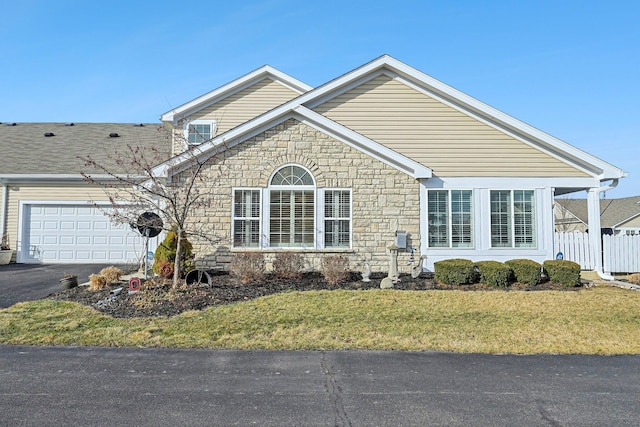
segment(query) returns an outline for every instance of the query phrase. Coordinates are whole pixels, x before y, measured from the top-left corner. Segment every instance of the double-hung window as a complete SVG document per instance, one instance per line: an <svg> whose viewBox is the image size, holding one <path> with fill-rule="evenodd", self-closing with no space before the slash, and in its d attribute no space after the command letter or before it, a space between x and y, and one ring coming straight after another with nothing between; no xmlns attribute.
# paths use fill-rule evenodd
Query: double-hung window
<svg viewBox="0 0 640 427"><path fill-rule="evenodd" d="M233 195L233 243L235 247L258 247L260 243L260 231L261 193L259 189L235 189Z"/></svg>
<svg viewBox="0 0 640 427"><path fill-rule="evenodd" d="M215 136L215 126L216 124L215 120L192 120L185 124L185 138L189 145L199 145L211 139Z"/></svg>
<svg viewBox="0 0 640 427"><path fill-rule="evenodd" d="M325 247L335 247L348 248L350 245L351 237L351 192L347 189L328 189L324 191L324 241Z"/></svg>
<svg viewBox="0 0 640 427"><path fill-rule="evenodd" d="M444 247L469 248L473 246L473 223L472 190L428 190L427 197L427 201L428 243L429 247Z"/></svg>
<svg viewBox="0 0 640 427"><path fill-rule="evenodd" d="M535 215L534 190L501 190L490 192L491 216L491 247L513 247L520 248L535 247L536 243L535 234Z"/></svg>

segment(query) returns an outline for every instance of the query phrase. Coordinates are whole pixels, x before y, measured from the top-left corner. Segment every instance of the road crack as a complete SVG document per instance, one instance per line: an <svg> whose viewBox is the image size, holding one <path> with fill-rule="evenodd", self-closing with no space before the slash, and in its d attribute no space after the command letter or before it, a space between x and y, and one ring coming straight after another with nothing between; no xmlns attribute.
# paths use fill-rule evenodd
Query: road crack
<svg viewBox="0 0 640 427"><path fill-rule="evenodd" d="M325 377L325 386L334 410L334 427L341 427L352 426L352 425L344 408L341 388L338 385L335 377L335 373L332 365L327 361L325 352L322 352L321 364Z"/></svg>

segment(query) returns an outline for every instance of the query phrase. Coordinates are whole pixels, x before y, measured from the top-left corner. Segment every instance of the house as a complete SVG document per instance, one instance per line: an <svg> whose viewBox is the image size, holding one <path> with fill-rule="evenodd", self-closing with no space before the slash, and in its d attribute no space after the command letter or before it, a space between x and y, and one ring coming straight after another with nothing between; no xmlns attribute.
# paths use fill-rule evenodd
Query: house
<svg viewBox="0 0 640 427"><path fill-rule="evenodd" d="M626 176L622 170L493 108L385 54L314 89L267 65L161 115L162 125L173 133L170 150L174 156L154 168L154 173L169 180L178 180L194 156L212 158L208 185L218 202L201 211L199 220L214 223L223 240L217 247L194 247L201 263L227 265L235 254L250 251L264 252L269 262L282 250L303 254L310 266L318 267L324 256L345 255L355 271L367 261L373 270L386 271L389 266L389 246L398 245L400 272L406 272L426 254L425 268L431 270L438 260L460 257L474 260L528 258L539 262L554 258L554 197L583 190L588 192L588 227L600 229L599 194ZM64 182L68 186L76 185L68 196L58 190L58 179L47 185L57 188L55 192L38 187L38 167L30 166L20 179L38 188L36 194L17 199L17 169L0 170L0 181L3 185L3 226L18 243L18 261L33 262L32 251L37 250L28 228L35 223L28 209L54 197L52 204L90 199L90 190L78 181ZM55 130L40 128L26 144L44 140L38 135L52 131L60 142L64 127ZM99 133L106 148L112 147L109 132L128 134L135 127ZM57 174L75 169L57 164ZM5 140L8 127L1 126L0 141ZM34 165L48 162L34 157ZM134 131L146 131L147 125Z"/></svg>
<svg viewBox="0 0 640 427"><path fill-rule="evenodd" d="M0 123L0 148L2 155L0 166L0 234L8 234L12 249L16 249L16 261L22 263L122 263L139 258L144 248L138 233L128 226L112 224L94 204L106 209L110 204L101 188L87 184L80 173L84 163L79 159L89 155L103 163L108 162L109 155L131 144L146 150L155 148L165 160L170 154L170 138L159 138L159 124L71 123L12 123ZM114 165L114 172L127 172Z"/></svg>
<svg viewBox="0 0 640 427"><path fill-rule="evenodd" d="M459 257L473 260L527 258L541 262L554 257L554 228L553 197L586 189L589 227L600 228L599 193L617 184L624 171L499 111L391 57L385 55L313 89L270 69L262 69L163 114L161 120L188 144L178 147L174 141L174 152L191 145L192 155L179 155L155 168L156 174L177 180L193 155L215 157L210 183L219 203L202 212L203 220L213 221L227 240L216 248L197 248L204 263L228 264L236 252L261 251L271 260L280 250L302 253L310 265L318 267L323 257L336 254L348 257L354 270L367 261L375 271L389 268L389 246L398 244L401 271L408 270L421 254L429 256L424 267L430 270L438 260ZM276 87L282 103L270 109L265 104L244 102L244 96L267 100L267 88ZM253 75L271 76L266 83ZM248 105L260 107L248 112Z"/></svg>
<svg viewBox="0 0 640 427"><path fill-rule="evenodd" d="M640 196L615 199L600 199L600 205L601 229L602 233L620 235L618 234L631 235L640 235ZM555 200L556 206L555 210L556 226L556 232L573 232L575 231L584 232L588 230L588 220L587 199L559 198Z"/></svg>

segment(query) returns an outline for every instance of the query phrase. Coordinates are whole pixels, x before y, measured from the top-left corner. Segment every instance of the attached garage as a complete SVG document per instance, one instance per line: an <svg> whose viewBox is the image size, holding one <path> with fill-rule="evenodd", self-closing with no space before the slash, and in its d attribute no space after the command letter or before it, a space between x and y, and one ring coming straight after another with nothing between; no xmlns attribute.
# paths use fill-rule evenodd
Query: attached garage
<svg viewBox="0 0 640 427"><path fill-rule="evenodd" d="M21 202L20 219L22 249L19 253L18 262L33 263L124 263L140 259L144 251L144 241L138 232L127 225L116 225L96 207L88 203L68 202L57 202Z"/></svg>

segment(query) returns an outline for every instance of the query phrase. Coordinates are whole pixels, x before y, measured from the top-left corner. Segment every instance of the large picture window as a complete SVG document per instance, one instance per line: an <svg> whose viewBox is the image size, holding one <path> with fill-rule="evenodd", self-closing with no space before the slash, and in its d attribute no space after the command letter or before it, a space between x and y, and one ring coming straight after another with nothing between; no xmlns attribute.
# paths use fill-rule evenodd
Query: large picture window
<svg viewBox="0 0 640 427"><path fill-rule="evenodd" d="M269 193L270 200L269 219L269 239L271 247L313 247L315 234L315 191L313 177L302 166L290 165L282 168L275 173L271 179Z"/></svg>
<svg viewBox="0 0 640 427"><path fill-rule="evenodd" d="M316 187L315 179L306 168L296 165L287 165L274 171L266 188L233 188L232 239L233 248L301 248L306 249L351 248L352 218L351 190L340 188L325 189Z"/></svg>
<svg viewBox="0 0 640 427"><path fill-rule="evenodd" d="M535 236L535 215L534 194L534 190L499 190L501 191L490 191L491 215L491 243L492 247L535 247L536 243Z"/></svg>
<svg viewBox="0 0 640 427"><path fill-rule="evenodd" d="M427 199L428 243L429 247L444 247L469 248L473 246L473 225L472 194L472 190L429 190Z"/></svg>

